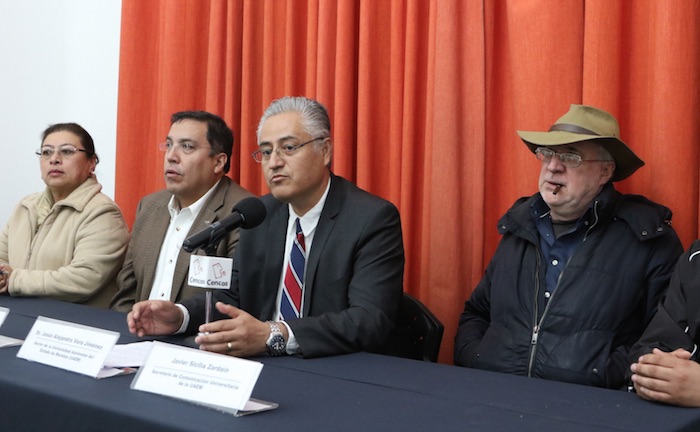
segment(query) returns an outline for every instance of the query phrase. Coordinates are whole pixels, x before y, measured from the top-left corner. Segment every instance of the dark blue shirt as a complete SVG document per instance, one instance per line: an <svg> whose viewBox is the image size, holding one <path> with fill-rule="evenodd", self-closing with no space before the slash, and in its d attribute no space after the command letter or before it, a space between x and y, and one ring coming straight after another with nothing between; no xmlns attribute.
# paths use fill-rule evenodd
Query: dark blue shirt
<svg viewBox="0 0 700 432"><path fill-rule="evenodd" d="M540 244L545 266L545 291L540 293L548 300L555 290L561 274L565 269L568 262L584 239L589 228L592 210L590 209L574 223L568 224L568 229L556 235L550 215L550 210L543 200L539 200L532 206L535 217L536 226L540 236Z"/></svg>

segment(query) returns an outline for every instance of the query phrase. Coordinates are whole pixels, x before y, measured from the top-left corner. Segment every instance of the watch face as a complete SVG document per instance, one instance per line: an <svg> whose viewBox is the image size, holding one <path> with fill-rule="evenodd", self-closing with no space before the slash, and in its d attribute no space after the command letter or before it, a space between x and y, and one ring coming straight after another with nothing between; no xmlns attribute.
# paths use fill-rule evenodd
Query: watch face
<svg viewBox="0 0 700 432"><path fill-rule="evenodd" d="M278 355L283 353L285 349L285 342L284 337L280 334L274 334L269 341L268 346L272 355L276 354Z"/></svg>

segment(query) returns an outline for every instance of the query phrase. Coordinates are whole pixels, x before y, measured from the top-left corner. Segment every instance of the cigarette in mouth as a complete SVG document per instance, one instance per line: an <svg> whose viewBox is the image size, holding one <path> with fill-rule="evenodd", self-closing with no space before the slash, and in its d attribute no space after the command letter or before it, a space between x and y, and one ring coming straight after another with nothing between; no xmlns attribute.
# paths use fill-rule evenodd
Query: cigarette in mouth
<svg viewBox="0 0 700 432"><path fill-rule="evenodd" d="M552 192L553 195L556 195L560 189L561 187L561 185L557 185L553 191Z"/></svg>

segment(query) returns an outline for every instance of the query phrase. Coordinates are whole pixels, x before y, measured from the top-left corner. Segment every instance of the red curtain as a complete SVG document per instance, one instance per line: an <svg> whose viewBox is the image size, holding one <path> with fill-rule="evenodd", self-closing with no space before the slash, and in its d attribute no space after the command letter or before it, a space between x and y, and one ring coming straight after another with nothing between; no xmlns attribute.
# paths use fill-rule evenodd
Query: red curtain
<svg viewBox="0 0 700 432"><path fill-rule="evenodd" d="M623 138L647 164L632 177L617 185L622 192L642 194L673 209L674 224L686 247L697 237L700 177L698 173L699 133L700 3L695 0L656 1L652 0L403 0L123 0L118 119L116 199L131 224L139 198L162 187L162 155L156 148L168 132L171 112L201 108L221 115L233 129L236 139L230 177L258 195L267 192L259 167L249 156L256 146L255 132L261 112L273 99L286 95L306 95L326 104L331 116L335 145L334 172L395 203L402 215L406 253L405 290L421 299L446 324L440 361L450 363L458 316L498 243L496 222L516 198L536 192L539 163L517 137L515 130L545 130L574 103L592 104L612 112L620 121Z"/></svg>

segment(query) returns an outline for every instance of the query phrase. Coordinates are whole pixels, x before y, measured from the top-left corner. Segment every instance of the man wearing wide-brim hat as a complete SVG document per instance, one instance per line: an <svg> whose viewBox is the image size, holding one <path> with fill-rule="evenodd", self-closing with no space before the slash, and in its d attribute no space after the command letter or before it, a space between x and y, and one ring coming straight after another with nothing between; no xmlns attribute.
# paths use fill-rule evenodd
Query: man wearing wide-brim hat
<svg viewBox="0 0 700 432"><path fill-rule="evenodd" d="M611 388L623 387L628 369L627 355L651 318L668 282L683 245L670 224L672 211L639 195L624 195L615 190L613 182L627 178L645 164L620 138L618 122L611 114L592 106L573 105L545 132L517 131L521 138L541 163L538 194L519 199L499 221L498 228L502 238L484 276L471 295L460 318L455 344L454 364L529 376Z"/></svg>

